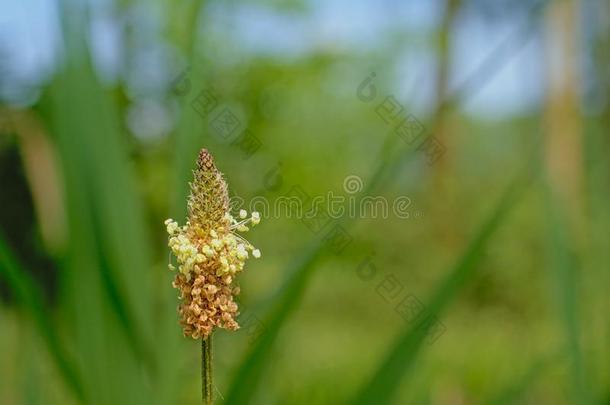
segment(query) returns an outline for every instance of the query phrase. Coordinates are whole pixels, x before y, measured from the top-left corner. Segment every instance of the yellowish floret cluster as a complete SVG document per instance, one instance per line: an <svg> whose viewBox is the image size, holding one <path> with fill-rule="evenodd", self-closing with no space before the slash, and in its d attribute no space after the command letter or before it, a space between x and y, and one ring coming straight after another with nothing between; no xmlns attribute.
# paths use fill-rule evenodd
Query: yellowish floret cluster
<svg viewBox="0 0 610 405"><path fill-rule="evenodd" d="M240 211L238 221L229 212L227 185L222 175L216 168L210 154L204 148L200 153L188 203L189 213L186 225L180 227L177 222L171 219L165 221L169 237L168 245L176 259L177 267L170 263L169 270L177 270L173 285L179 290L181 300L178 310L184 334L196 338L205 338L217 327L233 330L240 328L237 323L238 307L233 298L239 293L239 287L234 285L235 276L241 272L250 254L257 259L261 256L261 252L236 232L244 232L260 222L260 215L253 211L249 217L245 210Z"/></svg>

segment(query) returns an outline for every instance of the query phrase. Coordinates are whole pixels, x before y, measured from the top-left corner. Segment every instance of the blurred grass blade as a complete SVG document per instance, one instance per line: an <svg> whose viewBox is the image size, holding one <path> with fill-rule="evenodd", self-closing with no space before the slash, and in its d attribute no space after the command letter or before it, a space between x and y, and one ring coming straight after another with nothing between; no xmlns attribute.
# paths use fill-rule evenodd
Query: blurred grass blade
<svg viewBox="0 0 610 405"><path fill-rule="evenodd" d="M180 100L180 116L176 132L173 179L174 183L171 205L171 211L174 218L180 219L184 217L186 212L186 206L185 202L189 191L188 185L191 178L193 165L199 150L203 146L207 120L192 105L205 88L205 72L204 57L199 52L197 39L200 16L205 4L204 0L195 0L186 7L188 13L184 16L187 20L186 29L187 31L183 40L182 48L187 55L187 60L189 64L182 73L181 82L176 84L183 87Z"/></svg>
<svg viewBox="0 0 610 405"><path fill-rule="evenodd" d="M550 185L546 186L546 209L548 229L548 250L551 275L555 282L557 300L565 335L570 367L570 377L572 402L576 404L587 404L591 402L586 385L587 378L580 341L579 300L578 294L579 280L579 266L574 248L570 248L570 238L566 221L567 215L562 215L559 198L554 198Z"/></svg>
<svg viewBox="0 0 610 405"><path fill-rule="evenodd" d="M292 312L296 309L307 287L309 279L313 273L317 261L325 252L324 248L325 242L321 236L310 242L303 252L287 270L289 276L277 293L272 308L263 321L265 331L251 348L238 370L235 374L227 396L228 403L237 404L247 403L253 396L262 377L263 371L273 344L279 333L281 328ZM393 150L390 146L395 142L395 137L388 137L383 149L381 163L364 190L358 198L369 195L384 182L397 172L396 167L413 157L413 151L404 152L404 147L394 151L394 156L389 157ZM341 226L345 232L349 231L355 219L347 217L342 217L335 226Z"/></svg>
<svg viewBox="0 0 610 405"><path fill-rule="evenodd" d="M89 122L105 122L98 103L100 94L94 90L93 78L85 73L86 69L70 65L66 71L57 76L52 91L60 154L64 168L69 229L69 241L67 258L62 267L62 295L75 342L86 377L86 386L98 403L111 403L121 398L123 387L127 385L131 387L126 397L142 394L138 381L141 377L134 355L141 352L138 346L147 347L140 336L145 336L144 294L146 294L146 282L142 282L141 291L137 291L139 279L145 279L139 257L143 252L134 250L132 256L127 249L137 249L137 231L129 228L134 225L133 218L120 225L124 215L131 212L132 206L119 207L115 205L125 201L125 195L121 195L123 180L118 180L117 188L110 187L108 176L128 176L116 167L109 169L116 163L106 147L100 147L99 143L113 143L108 139L115 135L107 133L102 125L90 126ZM108 164L107 173L102 175L104 164ZM116 193L115 203L110 202ZM97 367L86 367L94 363Z"/></svg>
<svg viewBox="0 0 610 405"><path fill-rule="evenodd" d="M143 373L142 364L152 357L152 297L150 285L151 251L135 182L127 157L127 151L114 101L99 83L91 65L86 44L86 14L66 2L62 11L66 44L66 61L51 85L51 103L59 154L63 167L68 217L69 241L67 255L62 267L62 301L75 349L78 353L86 390L97 403L151 403L152 397L146 376L151 376L151 366Z"/></svg>
<svg viewBox="0 0 610 405"><path fill-rule="evenodd" d="M152 295L149 275L152 264L151 238L145 225L143 205L138 195L135 176L128 158L127 140L121 128L116 102L101 85L94 72L85 48L81 52L76 44L72 49L73 55L58 85L62 87L65 105L56 106L57 113L70 125L60 138L63 143L63 158L71 160L80 168L81 185L86 188L79 190L87 196L94 227L93 231L98 241L102 258L107 264L108 276L120 294L124 311L130 315L130 327L140 331L144 335L152 336ZM138 339L140 345L150 345L142 336ZM75 115L80 117L65 117L65 113Z"/></svg>
<svg viewBox="0 0 610 405"><path fill-rule="evenodd" d="M79 400L84 402L85 398L83 387L73 361L69 357L62 345L50 321L51 317L49 312L45 308L41 296L40 290L27 273L25 273L7 245L3 235L0 232L0 277L5 280L14 298L32 317L36 327L43 339L63 378L68 386Z"/></svg>
<svg viewBox="0 0 610 405"><path fill-rule="evenodd" d="M429 317L421 317L399 338L369 382L361 390L354 402L360 404L380 403L382 404L389 403L395 393L402 378L412 365L426 337L430 320L438 317L461 288L474 276L476 267L482 255L487 243L505 219L517 200L521 197L529 182L519 175L509 186L492 213L479 230L459 260L446 278L439 286L428 302Z"/></svg>
<svg viewBox="0 0 610 405"><path fill-rule="evenodd" d="M179 94L180 109L175 136L175 148L171 170L171 182L168 194L170 211L169 216L179 220L186 215L186 200L188 192L188 183L191 179L193 166L205 134L204 120L192 107L191 103L203 89L204 79L202 74L204 66L200 52L202 47L197 39L206 1L202 0L194 0L171 6L171 20L173 41L185 56L186 62L185 70L181 73L183 83L173 83L187 94ZM160 366L157 370L157 378L162 384L156 391L156 399L159 404L175 403L182 381L182 366L181 359L189 356L185 352L192 348L185 344L179 325L176 308L178 299L175 290L171 288L173 275L167 270L161 280L164 286L158 316L158 324L154 333L163 343L163 347L158 354ZM181 86L188 82L187 88ZM163 246L164 251L168 248Z"/></svg>
<svg viewBox="0 0 610 405"><path fill-rule="evenodd" d="M610 139L607 135L607 128L610 128L610 105L608 105L604 120L600 123L591 123L589 129L587 152L589 162L587 167L589 184L588 188L590 195L588 211L589 215L587 226L590 231L590 254L586 256L583 270L588 276L582 281L586 286L591 304L587 312L592 313L592 319L586 321L587 326L595 338L590 344L589 350L602 354L590 359L597 376L589 374L598 386L605 387L606 402L610 404L610 372L607 368L607 359L610 355L610 311L608 311L608 287L610 283L610 231L610 210L608 210L608 201L610 201L610 164L606 158L606 153L610 148Z"/></svg>
<svg viewBox="0 0 610 405"><path fill-rule="evenodd" d="M262 321L265 326L265 331L252 346L245 359L235 375L227 396L227 403L236 404L247 404L254 394L261 378L272 346L282 326L288 317L297 307L304 293L305 287L317 260L321 255L323 251L320 246L320 242L316 240L310 244L305 253L298 259L290 270L291 277L281 290L268 316Z"/></svg>
<svg viewBox="0 0 610 405"><path fill-rule="evenodd" d="M292 267L292 276L278 293L277 299L278 303L266 319L266 331L248 353L234 377L228 396L229 403L246 403L253 396L259 381L262 377L262 369L271 349L272 344L288 315L296 306L306 287L305 282L309 277L311 270L319 256L324 242L317 240L311 243L300 258L297 265ZM539 5L532 7L528 13L526 22L521 29L495 52L488 56L481 65L477 67L464 83L444 100L440 100L433 117L437 116L441 109L456 105L475 95L493 75L491 67L508 61L516 50L520 48L524 42L523 37L530 33L532 24L544 8L548 1L542 0ZM361 195L368 195L387 179L397 175L396 168L413 156L414 151L407 148L395 147L397 139L390 134L386 139L381 151L381 163L371 176L371 180ZM338 223L348 231L354 220L350 219L343 219ZM436 133L438 122L434 119L430 128L430 133Z"/></svg>
<svg viewBox="0 0 610 405"><path fill-rule="evenodd" d="M564 354L555 354L555 355L544 357L536 361L518 381L505 389L502 390L491 399L484 402L490 405L508 405L522 403L522 399L527 391L536 381L536 380L554 365L564 358Z"/></svg>

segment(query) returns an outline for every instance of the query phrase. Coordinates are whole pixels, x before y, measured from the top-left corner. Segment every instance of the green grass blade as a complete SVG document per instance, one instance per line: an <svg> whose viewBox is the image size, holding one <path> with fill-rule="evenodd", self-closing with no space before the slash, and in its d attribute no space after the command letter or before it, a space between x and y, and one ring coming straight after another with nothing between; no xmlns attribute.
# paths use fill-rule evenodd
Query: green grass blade
<svg viewBox="0 0 610 405"><path fill-rule="evenodd" d="M298 275L288 281L278 294L278 310L274 310L266 319L266 332L248 353L235 375L228 394L229 402L234 403L246 403L254 393L257 385L261 378L261 371L275 339L284 321L295 306L292 301L298 299L306 288L305 282L300 285L295 284L301 280L306 281L311 270L319 255L318 250L322 248L322 243L318 241L313 241L298 261L299 265L293 268L293 272ZM479 80L482 74L487 78L494 76L490 72L490 66L500 62L507 62L522 42L521 37L531 31L531 21L535 20L547 2L543 1L539 7L535 7L530 11L527 22L518 35L487 58L470 76L467 81L436 107L436 111L456 105L477 93L483 86L486 80ZM367 195L387 178L396 175L396 167L412 156L412 151L405 152L403 148L398 147L398 153L390 157L393 148L396 144L395 139L389 136L382 148L382 162L372 176L363 195ZM352 221L348 219L341 222L342 226L349 231ZM434 119L430 128L430 133L434 133L439 122ZM290 297L289 293L294 293L294 298ZM519 42L516 46L511 41Z"/></svg>
<svg viewBox="0 0 610 405"><path fill-rule="evenodd" d="M543 374L565 357L563 354L555 354L555 355L544 357L534 362L524 375L515 383L499 392L490 399L483 402L491 405L507 405L521 403L524 395L527 391L535 382Z"/></svg>
<svg viewBox="0 0 610 405"><path fill-rule="evenodd" d="M40 290L27 273L25 273L21 266L13 255L6 243L4 237L0 232L0 277L5 280L14 298L32 317L35 325L67 386L74 394L78 400L84 401L85 397L82 383L73 360L68 355L59 339L51 323L51 316L48 310L44 306Z"/></svg>
<svg viewBox="0 0 610 405"><path fill-rule="evenodd" d="M72 340L80 362L85 386L94 403L151 403L152 397L148 378L151 374L152 347L152 297L150 285L151 253L141 205L136 193L137 187L127 157L127 151L114 101L100 84L89 61L83 31L79 31L78 10L73 7L62 10L67 42L65 64L55 77L50 90L50 97L55 135L63 170L67 206L69 242L61 274L61 294L68 335Z"/></svg>
<svg viewBox="0 0 610 405"><path fill-rule="evenodd" d="M267 361L267 357L276 338L281 328L289 316L298 306L304 293L305 287L317 260L321 255L323 251L320 246L320 242L316 240L310 244L306 251L295 263L291 269L291 277L280 291L277 299L267 317L262 321L265 326L265 331L253 345L242 364L235 375L229 391L226 398L228 403L235 404L248 403L249 399L253 396Z"/></svg>
<svg viewBox="0 0 610 405"><path fill-rule="evenodd" d="M146 391L141 365L148 357L144 353L151 353L149 341L152 313L149 301L148 273L151 268L146 264L147 246L141 241L140 214L130 200L133 196L126 184L130 174L120 163L119 150L115 149L118 134L106 126L113 119L106 116L101 100L105 97L86 67L76 65L68 67L57 79L53 86L54 116L56 120L59 150L64 167L70 240L66 259L62 266L62 286L68 324L85 373L86 388L97 403L112 403L121 399L134 403L146 402L150 393Z"/></svg>
<svg viewBox="0 0 610 405"><path fill-rule="evenodd" d="M560 200L554 199L549 185L547 185L546 194L546 209L548 229L548 245L549 265L551 272L551 276L555 283L558 306L558 311L561 315L561 320L564 330L569 361L572 402L576 404L587 404L592 402L587 389L587 379L580 339L580 303L578 289L579 285L579 265L576 251L571 246L568 225L565 220L568 215L562 215L563 212L560 207Z"/></svg>
<svg viewBox="0 0 610 405"><path fill-rule="evenodd" d="M227 396L227 402L238 404L247 403L254 394L262 377L263 371L273 344L279 334L281 328L294 310L298 307L308 285L309 280L315 269L315 265L325 252L324 246L326 242L321 238L316 238L305 248L303 252L293 263L287 271L289 276L277 293L272 308L263 320L265 331L252 346L235 374ZM398 171L395 168L413 156L412 150L405 153L404 149L399 149L391 158L393 138L388 138L382 153L384 157L365 189L360 196L369 195ZM348 233L355 221L353 218L344 217L336 223Z"/></svg>
<svg viewBox="0 0 610 405"><path fill-rule="evenodd" d="M594 351L601 354L591 359L592 369L589 375L594 386L600 388L600 395L608 398L606 402L610 403L610 370L607 366L607 359L610 355L610 313L607 309L609 304L608 287L610 283L610 250L606 247L610 246L610 213L607 207L610 200L610 164L605 157L606 151L610 150L610 142L606 130L610 125L610 109L605 115L605 120L599 123L591 123L587 132L587 151L586 155L588 183L586 187L590 194L589 205L586 209L589 213L587 227L590 231L590 253L584 257L583 270L588 276L583 282L588 293L591 304L587 311L594 314L586 323L594 340L587 350Z"/></svg>
<svg viewBox="0 0 610 405"><path fill-rule="evenodd" d="M68 192L83 194L78 203L88 206L85 212L91 213L90 230L103 258L108 264L105 268L119 296L121 311L131 313L132 326L125 323L125 327L147 330L151 323L146 321L150 307L150 289L147 284L151 250L147 243L141 208L134 194L134 182L126 162L124 151L118 139L117 127L111 128L116 118L106 115L108 107L105 93L95 86L93 77L83 73L81 67L66 72L63 80L57 82L63 101L56 105L55 114L59 121L65 118L67 126L59 131L60 153L64 162L69 164L70 176L78 177L78 189L68 188ZM88 123L94 120L100 122L94 126ZM72 117L77 109L80 118Z"/></svg>
<svg viewBox="0 0 610 405"><path fill-rule="evenodd" d="M191 104L205 88L205 68L202 55L198 53L197 40L199 16L205 4L205 0L196 0L190 4L190 8L185 16L188 22L186 34L181 47L187 55L188 65L183 73L182 82L176 84L185 90L180 96L180 115L176 132L173 180L174 184L171 205L171 211L174 218L180 220L186 215L186 200L189 190L188 185L192 175L192 169L199 150L204 145L204 136L206 132L206 118L202 117Z"/></svg>
<svg viewBox="0 0 610 405"><path fill-rule="evenodd" d="M181 118L178 124L174 163L174 171L173 175L174 183L174 188L172 203L172 215L180 220L186 215L186 201L189 190L188 186L192 176L193 163L196 159L200 148L204 145L205 120L193 109L189 102L197 93L203 89L204 83L200 76L203 69L196 63L193 72L190 76L192 79L192 85L195 90L188 96L184 96L182 101Z"/></svg>
<svg viewBox="0 0 610 405"><path fill-rule="evenodd" d="M488 242L504 220L517 200L523 193L528 183L519 176L508 188L491 214L481 227L459 260L450 272L446 279L442 282L428 301L428 309L431 317L438 317L461 288L474 276L476 267ZM402 378L412 365L426 337L428 317L419 317L421 318L398 339L370 381L361 389L354 402L359 404L382 403L389 403L397 389Z"/></svg>
<svg viewBox="0 0 610 405"><path fill-rule="evenodd" d="M192 108L191 102L203 89L204 83L202 58L198 51L202 48L198 40L198 34L206 2L202 0L193 0L172 8L172 37L173 41L185 56L187 73L188 91L179 95L180 113L174 138L175 148L171 170L171 182L168 195L170 211L169 216L181 222L186 213L186 200L188 192L188 185L199 149L202 145L205 133L204 119ZM183 365L181 359L189 355L184 352L191 347L185 341L180 328L176 309L178 302L177 293L171 286L173 275L167 270L162 280L165 286L158 315L159 320L155 333L159 340L163 342L163 349L159 354L159 362L162 366L157 369L158 378L163 384L157 391L156 400L161 404L176 402L183 379L181 374ZM182 91L184 82L176 84ZM167 251L167 246L162 246L163 251Z"/></svg>

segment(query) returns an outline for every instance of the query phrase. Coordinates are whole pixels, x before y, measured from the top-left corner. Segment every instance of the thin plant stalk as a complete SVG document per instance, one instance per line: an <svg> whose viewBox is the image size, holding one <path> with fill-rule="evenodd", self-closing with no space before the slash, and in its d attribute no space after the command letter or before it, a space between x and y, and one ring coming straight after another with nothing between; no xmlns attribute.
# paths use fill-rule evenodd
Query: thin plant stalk
<svg viewBox="0 0 610 405"><path fill-rule="evenodd" d="M212 369L212 337L211 333L208 337L201 340L201 366L202 388L202 403L205 405L213 405L213 392Z"/></svg>

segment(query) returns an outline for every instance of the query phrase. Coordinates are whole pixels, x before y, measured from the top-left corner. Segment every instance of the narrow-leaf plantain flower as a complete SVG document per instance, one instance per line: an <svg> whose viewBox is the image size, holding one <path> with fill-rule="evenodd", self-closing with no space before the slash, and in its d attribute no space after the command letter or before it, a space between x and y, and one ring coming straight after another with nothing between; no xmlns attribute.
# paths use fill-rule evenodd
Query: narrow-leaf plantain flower
<svg viewBox="0 0 610 405"><path fill-rule="evenodd" d="M193 181L190 185L190 195L188 199L188 216L186 224L182 226L172 219L164 221L169 235L168 245L177 261L177 269L170 262L169 269L177 272L173 284L174 288L178 289L181 301L178 310L184 335L196 339L209 337L215 327L236 330L239 326L235 319L238 314L238 307L233 298L240 293L234 282L237 275L243 270L245 262L251 253L255 258L260 258L260 251L235 231L248 231L247 225L254 226L260 222L260 215L256 212L252 212L251 217L244 209L239 212L239 222L230 214L228 188L221 172L216 168L213 158L206 149L202 149L199 154Z"/></svg>

